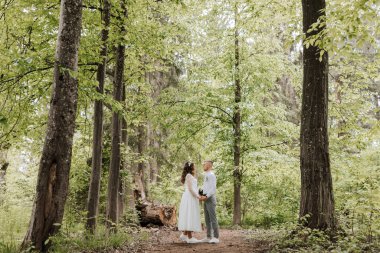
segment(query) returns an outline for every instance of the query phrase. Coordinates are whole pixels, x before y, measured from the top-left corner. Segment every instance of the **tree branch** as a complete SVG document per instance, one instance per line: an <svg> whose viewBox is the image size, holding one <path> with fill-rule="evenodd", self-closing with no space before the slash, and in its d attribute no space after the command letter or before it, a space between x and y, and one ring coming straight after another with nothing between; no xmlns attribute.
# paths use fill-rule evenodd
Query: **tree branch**
<svg viewBox="0 0 380 253"><path fill-rule="evenodd" d="M262 149L271 147L278 146L284 144L288 144L288 141L284 141L279 143L266 145L265 146L255 147L250 147L243 150L242 149L242 153L245 153L247 151L257 149Z"/></svg>
<svg viewBox="0 0 380 253"><path fill-rule="evenodd" d="M198 133L205 128L209 126L212 122L213 121L211 121L192 132L190 134L180 145L180 147L176 150L175 155L176 157L177 155L180 150L189 139Z"/></svg>
<svg viewBox="0 0 380 253"><path fill-rule="evenodd" d="M42 71L48 70L54 68L54 65L50 65L48 66L47 66L30 70L15 76L5 80L0 81L0 85L8 82L15 81L15 82L19 81L26 76L32 73ZM79 66L92 66L97 65L99 64L95 62L93 63L83 63L77 65Z"/></svg>
<svg viewBox="0 0 380 253"><path fill-rule="evenodd" d="M208 107L217 109L219 110L228 116L231 120L231 121L233 120L233 116L228 113L227 111L220 107L215 105L208 104L204 104L200 103L200 104ZM165 104L174 105L178 103L185 103L188 101L182 100L177 100L173 101L170 101L166 103L162 103ZM157 105L156 103L155 105Z"/></svg>

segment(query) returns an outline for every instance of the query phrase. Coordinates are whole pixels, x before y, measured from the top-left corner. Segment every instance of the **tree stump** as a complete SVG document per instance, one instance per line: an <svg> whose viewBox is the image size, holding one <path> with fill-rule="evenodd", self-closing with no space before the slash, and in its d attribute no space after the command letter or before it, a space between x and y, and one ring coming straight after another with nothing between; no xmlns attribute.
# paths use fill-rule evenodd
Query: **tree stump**
<svg viewBox="0 0 380 253"><path fill-rule="evenodd" d="M160 204L156 204L149 202L144 202L136 205L136 208L139 212L139 218L141 226L146 226L149 224L161 226L176 226L177 221L176 214L176 207L174 206L169 206Z"/></svg>

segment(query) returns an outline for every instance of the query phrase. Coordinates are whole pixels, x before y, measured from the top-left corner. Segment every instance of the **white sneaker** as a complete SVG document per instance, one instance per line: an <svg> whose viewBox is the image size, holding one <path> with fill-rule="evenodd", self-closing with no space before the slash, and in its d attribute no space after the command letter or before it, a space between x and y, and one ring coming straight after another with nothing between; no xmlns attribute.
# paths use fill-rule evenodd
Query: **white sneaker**
<svg viewBox="0 0 380 253"><path fill-rule="evenodd" d="M206 238L201 239L200 242L205 243L211 242L210 241L211 239L206 237Z"/></svg>
<svg viewBox="0 0 380 253"><path fill-rule="evenodd" d="M188 240L188 236L183 234L184 233L182 233L179 238L180 240L186 242Z"/></svg>
<svg viewBox="0 0 380 253"><path fill-rule="evenodd" d="M199 240L194 237L191 238L186 240L187 243L199 243Z"/></svg>
<svg viewBox="0 0 380 253"><path fill-rule="evenodd" d="M219 239L217 238L213 238L208 242L211 243L215 244L219 243Z"/></svg>

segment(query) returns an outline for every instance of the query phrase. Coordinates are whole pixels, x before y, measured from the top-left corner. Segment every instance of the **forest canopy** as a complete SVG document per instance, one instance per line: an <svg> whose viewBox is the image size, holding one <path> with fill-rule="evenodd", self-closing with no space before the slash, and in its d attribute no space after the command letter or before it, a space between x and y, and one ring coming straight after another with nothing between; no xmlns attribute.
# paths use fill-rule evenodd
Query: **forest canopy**
<svg viewBox="0 0 380 253"><path fill-rule="evenodd" d="M20 245L46 251L71 238L95 233L131 234L127 228L141 225L141 203L157 204L177 210L183 189L180 179L184 163L194 161L199 183L203 179L202 162L206 159L214 160L214 171L217 177L217 210L220 227L248 229L267 229L287 234L307 228L311 238L315 230L327 233L336 252L375 252L380 249L380 26L380 3L374 0L290 0L286 1L216 0L205 1L179 0L101 0L1 0L0 8L0 251L16 252ZM277 247L306 246L294 238ZM318 252L321 243L316 240L314 248Z"/></svg>

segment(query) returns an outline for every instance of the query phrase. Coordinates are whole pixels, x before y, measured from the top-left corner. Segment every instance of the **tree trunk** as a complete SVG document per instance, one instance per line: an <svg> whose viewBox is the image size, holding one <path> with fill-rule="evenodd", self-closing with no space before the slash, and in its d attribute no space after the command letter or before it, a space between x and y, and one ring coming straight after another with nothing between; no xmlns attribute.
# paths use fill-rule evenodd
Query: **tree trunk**
<svg viewBox="0 0 380 253"><path fill-rule="evenodd" d="M123 203L127 202L127 210L130 212L134 212L135 206L135 202L132 183L133 179L134 172L132 168L134 168L132 166L128 165L128 160L127 162L124 154L122 161L122 168L123 170L128 172L128 176L131 177L124 180L123 179L124 187L124 199ZM129 144L128 145L128 141L127 122L123 118L122 125L122 141L125 148L127 148Z"/></svg>
<svg viewBox="0 0 380 253"><path fill-rule="evenodd" d="M122 186L123 195L122 196L122 201L118 202L123 205L122 208L123 210L120 210L120 214L124 209L125 202L127 205L127 210L129 214L133 213L135 210L135 202L133 188L134 173L133 166L127 163L131 161L127 160L127 154L124 154L122 158L122 170L126 173L127 173L129 177L127 178L123 177ZM122 140L123 146L126 152L128 152L129 145L128 130L128 125L126 120L123 116L122 123ZM123 85L123 95L122 99L124 102L125 107L126 105L126 87L127 86Z"/></svg>
<svg viewBox="0 0 380 253"><path fill-rule="evenodd" d="M121 142L121 124L122 120L119 111L114 111L112 118L112 130L111 153L108 187L107 217L107 227L114 227L118 222L118 216L119 212L118 208L119 188L120 169L121 159L121 150L120 146ZM123 78L125 55L125 48L124 44L120 43L117 47L116 52L116 64L115 68L114 89L113 97L115 101L122 102L123 84ZM124 12L124 16L120 18L120 32L121 38L125 32L124 23L124 19L127 15L127 11L126 6L124 2L121 3Z"/></svg>
<svg viewBox="0 0 380 253"><path fill-rule="evenodd" d="M54 68L54 82L47 126L47 131L40 162L36 191L36 197L34 202L32 214L28 230L24 239L23 246L25 247L31 242L38 251L46 251L49 245L45 243L49 236L54 234L59 230L62 220L64 212L64 207L67 195L69 182L69 176L72 152L73 138L77 106L77 100L78 82L72 72L77 72L78 60L78 51L81 31L82 9L82 0L62 0L61 4L59 28L56 55L56 60Z"/></svg>
<svg viewBox="0 0 380 253"><path fill-rule="evenodd" d="M126 172L128 168L127 163L128 165L127 157L126 153L128 145L127 124L125 117L121 117L121 140L124 152L123 153L121 159L121 171ZM120 175L119 186L119 192L118 205L119 217L122 217L124 213L124 207L125 197L127 185L127 180L125 180L125 177L122 172ZM126 106L126 88L124 82L123 84L122 99L124 107Z"/></svg>
<svg viewBox="0 0 380 253"><path fill-rule="evenodd" d="M124 205L125 197L124 199L125 189L125 185L124 178L122 174L123 173L120 173L119 184L118 201L118 215L119 219L121 217L122 219L124 212ZM123 161L120 168L122 171L123 169Z"/></svg>
<svg viewBox="0 0 380 253"><path fill-rule="evenodd" d="M144 190L144 192L145 193L141 194L145 196L144 199L148 197L149 193L148 194L149 178L148 167L146 161L143 160L138 162L138 175L141 177L141 183L143 184L143 187L139 186L139 188ZM141 123L138 127L138 152L140 159L143 159L145 155L146 151L147 143L147 131L146 127L142 124ZM138 185L140 182L137 182Z"/></svg>
<svg viewBox="0 0 380 253"><path fill-rule="evenodd" d="M375 116L378 121L380 121L380 92L376 92L378 93L374 95L374 100L376 111Z"/></svg>
<svg viewBox="0 0 380 253"><path fill-rule="evenodd" d="M150 180L151 184L156 184L159 171L158 159L157 154L158 153L160 148L159 146L159 142L157 141L157 137L158 137L155 131L153 130L152 129L151 136L151 141L150 141L152 149L152 156L150 160Z"/></svg>
<svg viewBox="0 0 380 253"><path fill-rule="evenodd" d="M94 106L94 122L93 137L92 160L92 171L89 189L87 208L87 220L86 227L92 234L95 230L96 226L96 218L98 214L99 195L101 175L102 153L103 129L103 104L102 100L96 100ZM104 26L101 33L102 38L102 46L100 54L101 58L101 61L98 65L97 73L98 85L97 92L103 95L106 72L107 45L108 35L108 29L110 22L110 4L108 0L104 0L103 6L102 21Z"/></svg>
<svg viewBox="0 0 380 253"><path fill-rule="evenodd" d="M0 190L5 189L6 185L5 177L9 164L7 161L7 151L2 151L0 148Z"/></svg>
<svg viewBox="0 0 380 253"><path fill-rule="evenodd" d="M234 169L233 173L234 181L234 199L233 222L234 225L241 224L241 187L242 175L240 167L241 145L241 111L240 107L241 97L241 86L239 72L240 64L239 37L237 23L237 9L235 6L235 64L234 68L235 74L235 104L233 117L234 143L233 149L234 153Z"/></svg>
<svg viewBox="0 0 380 253"><path fill-rule="evenodd" d="M334 202L332 182L330 167L328 133L327 129L328 109L328 56L327 51L323 56L321 61L319 61L320 51L318 47L312 46L308 48L304 45L303 50L304 54L303 61L303 88L302 103L301 126L301 155L300 153L301 184L300 219L306 216L310 216L304 222L305 226L315 229L330 229L335 230L336 224L334 214ZM323 11L325 7L325 0L302 0L303 14L303 32L309 36L321 31L321 29L308 34L307 31L316 20L326 13Z"/></svg>

